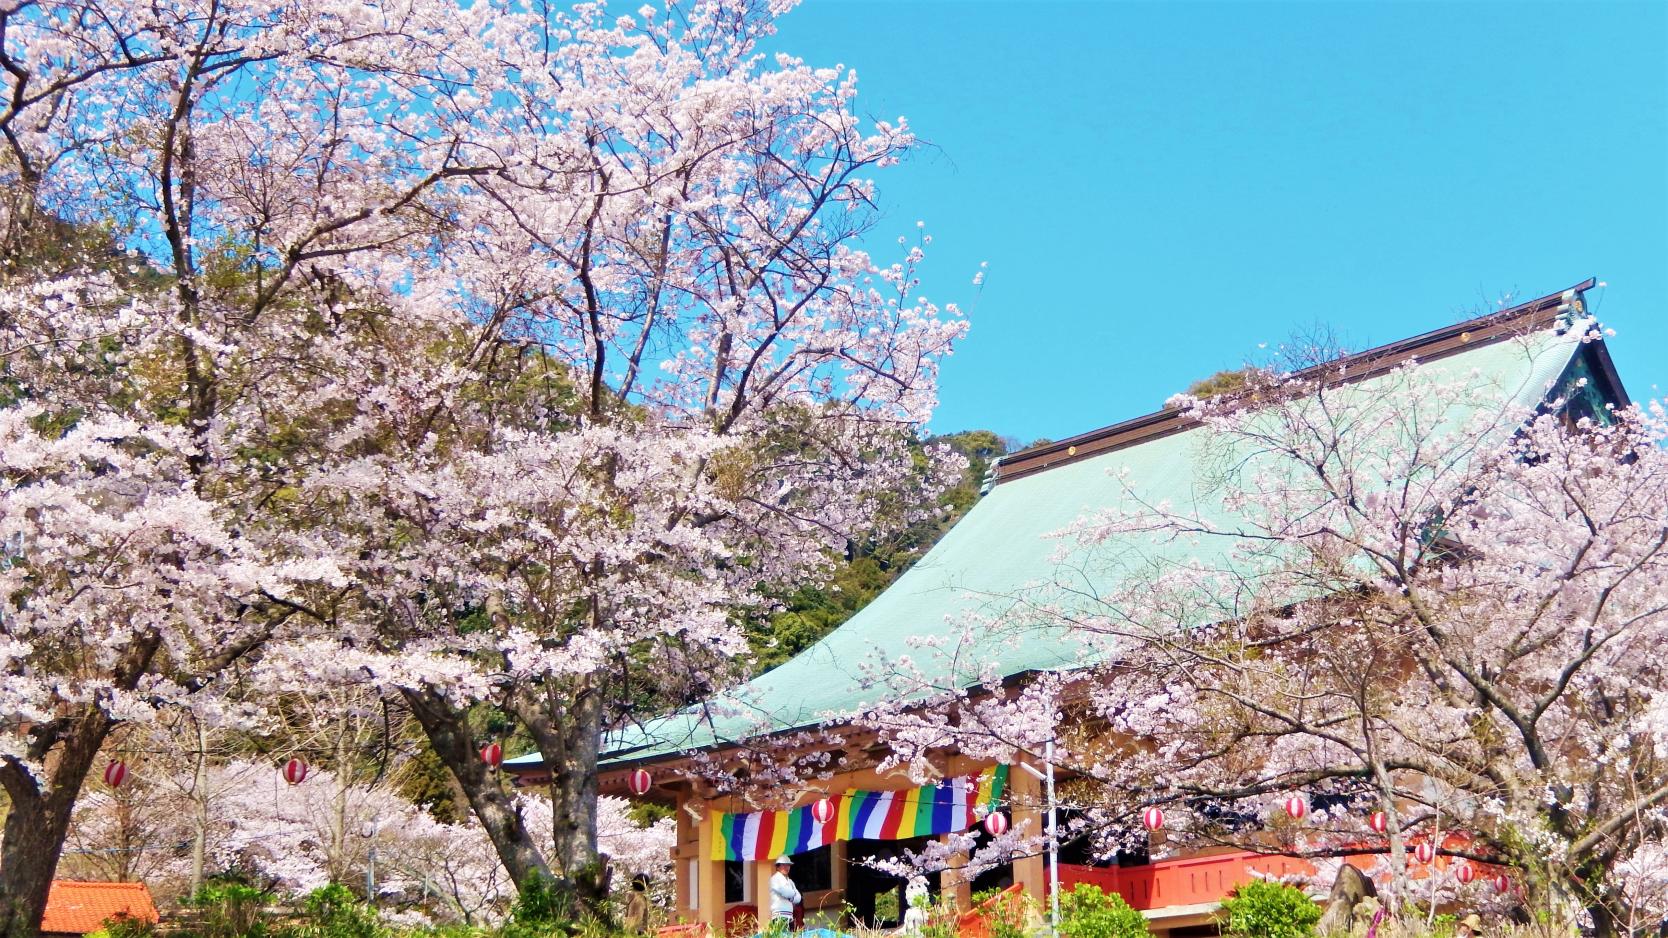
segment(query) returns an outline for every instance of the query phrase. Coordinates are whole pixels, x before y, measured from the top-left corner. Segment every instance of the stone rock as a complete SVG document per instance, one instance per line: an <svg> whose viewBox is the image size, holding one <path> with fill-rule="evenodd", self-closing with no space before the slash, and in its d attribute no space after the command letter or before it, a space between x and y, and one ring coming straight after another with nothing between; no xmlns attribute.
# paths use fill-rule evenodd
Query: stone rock
<svg viewBox="0 0 1668 938"><path fill-rule="evenodd" d="M1348 934L1353 927L1355 907L1364 899L1377 896L1376 887L1370 878L1354 867L1343 864L1330 890L1323 914L1316 927L1319 935Z"/></svg>

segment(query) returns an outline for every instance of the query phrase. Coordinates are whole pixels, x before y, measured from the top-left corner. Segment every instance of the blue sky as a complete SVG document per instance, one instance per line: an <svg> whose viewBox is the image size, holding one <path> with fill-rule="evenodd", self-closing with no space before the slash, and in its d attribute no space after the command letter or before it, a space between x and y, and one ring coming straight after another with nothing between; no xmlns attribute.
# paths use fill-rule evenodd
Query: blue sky
<svg viewBox="0 0 1668 938"><path fill-rule="evenodd" d="M1611 348L1634 399L1668 395L1668 3L1066 3L933 0L810 0L784 18L775 45L819 65L842 63L859 70L859 108L878 117L906 116L931 147L878 179L886 216L872 241L883 255L922 218L934 238L924 282L931 298L972 306L973 331L944 369L936 431L986 427L1021 439L1057 438L1150 411L1198 377L1235 365L1304 326L1326 322L1357 348L1401 338L1475 314L1509 292L1526 298L1563 289L1594 274L1609 285L1589 296L1602 319L1620 332ZM982 292L969 282L981 260L990 264Z"/></svg>

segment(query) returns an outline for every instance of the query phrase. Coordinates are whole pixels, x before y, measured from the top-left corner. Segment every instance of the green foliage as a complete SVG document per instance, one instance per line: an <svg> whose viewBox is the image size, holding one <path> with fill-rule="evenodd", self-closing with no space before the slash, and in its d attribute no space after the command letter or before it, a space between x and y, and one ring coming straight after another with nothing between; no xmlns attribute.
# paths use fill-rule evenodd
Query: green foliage
<svg viewBox="0 0 1668 938"><path fill-rule="evenodd" d="M1299 889L1282 884L1258 880L1239 886L1222 904L1222 922L1225 934L1247 938L1309 938L1315 934L1315 926L1322 914L1321 908Z"/></svg>
<svg viewBox="0 0 1668 938"><path fill-rule="evenodd" d="M1032 938L1036 934L1034 926L1040 918L1036 900L1028 894L1009 895L1000 899L1007 891L1002 888L991 888L972 893L970 897L972 906L977 909L989 902L990 906L984 910L984 916L991 938ZM953 909L948 917L950 938L955 938L956 932Z"/></svg>
<svg viewBox="0 0 1668 938"><path fill-rule="evenodd" d="M511 930L510 926L519 925L537 930L541 926L547 928L558 923L569 921L573 918L573 904L571 892L559 888L555 882L544 876L530 875L520 886L517 900L512 909L509 922L505 930L507 935Z"/></svg>
<svg viewBox="0 0 1668 938"><path fill-rule="evenodd" d="M968 464L957 482L938 496L927 517L905 526L891 537L849 546L847 560L839 566L827 584L805 586L781 598L783 608L764 625L751 627L749 634L756 666L761 672L784 662L834 630L884 590L947 531L975 503L992 462L1009 451L1008 442L990 430L972 430L937 437L915 446L916 469L924 475L928 468L927 447L946 445L964 457ZM926 508L920 489L909 487L895 494L895 502L886 509L900 517L915 514Z"/></svg>
<svg viewBox="0 0 1668 938"><path fill-rule="evenodd" d="M156 927L154 923L131 916L124 913L105 921L103 927L89 934L89 938L152 938L156 931Z"/></svg>
<svg viewBox="0 0 1668 938"><path fill-rule="evenodd" d="M627 817L634 823L641 827L648 827L660 820L671 817L675 814L675 810L669 806L647 801L633 801L626 813Z"/></svg>
<svg viewBox="0 0 1668 938"><path fill-rule="evenodd" d="M1196 398L1209 398L1233 393L1242 390L1248 385L1252 372L1249 368L1219 371L1205 378L1196 381L1189 385L1185 393Z"/></svg>
<svg viewBox="0 0 1668 938"><path fill-rule="evenodd" d="M1061 933L1069 938L1143 938L1150 934L1145 917L1131 907L1119 894L1104 894L1098 886L1080 883L1072 890L1061 894Z"/></svg>
<svg viewBox="0 0 1668 938"><path fill-rule="evenodd" d="M374 909L361 902L344 886L338 883L332 883L312 891L304 900L305 922L293 930L294 938L379 938L385 931Z"/></svg>
<svg viewBox="0 0 1668 938"><path fill-rule="evenodd" d="M266 893L235 875L210 878L187 900L187 905L197 912L195 926L181 931L193 938L261 938L270 932L263 914L268 898Z"/></svg>
<svg viewBox="0 0 1668 938"><path fill-rule="evenodd" d="M874 910L874 918L876 922L883 922L902 923L902 906L896 890L889 890L875 897Z"/></svg>

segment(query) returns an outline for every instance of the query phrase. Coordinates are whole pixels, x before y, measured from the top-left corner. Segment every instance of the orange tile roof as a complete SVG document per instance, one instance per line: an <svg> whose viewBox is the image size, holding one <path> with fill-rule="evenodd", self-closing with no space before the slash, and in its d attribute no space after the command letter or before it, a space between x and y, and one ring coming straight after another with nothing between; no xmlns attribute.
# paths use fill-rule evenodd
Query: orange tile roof
<svg viewBox="0 0 1668 938"><path fill-rule="evenodd" d="M123 914L152 923L158 921L158 913L149 891L144 883L91 882L56 880L52 883L41 927L41 933L65 933L84 934L99 929L107 919Z"/></svg>

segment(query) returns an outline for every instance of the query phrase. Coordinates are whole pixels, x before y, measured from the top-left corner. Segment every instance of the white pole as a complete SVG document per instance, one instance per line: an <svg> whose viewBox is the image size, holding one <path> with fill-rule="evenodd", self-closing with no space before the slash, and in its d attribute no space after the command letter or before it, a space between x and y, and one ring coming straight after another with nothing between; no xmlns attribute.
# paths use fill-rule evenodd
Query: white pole
<svg viewBox="0 0 1668 938"><path fill-rule="evenodd" d="M1045 745L1046 794L1048 805L1047 831L1049 854L1050 920L1050 938L1059 938L1059 847L1057 833L1057 809L1055 789L1054 744L1052 738Z"/></svg>

